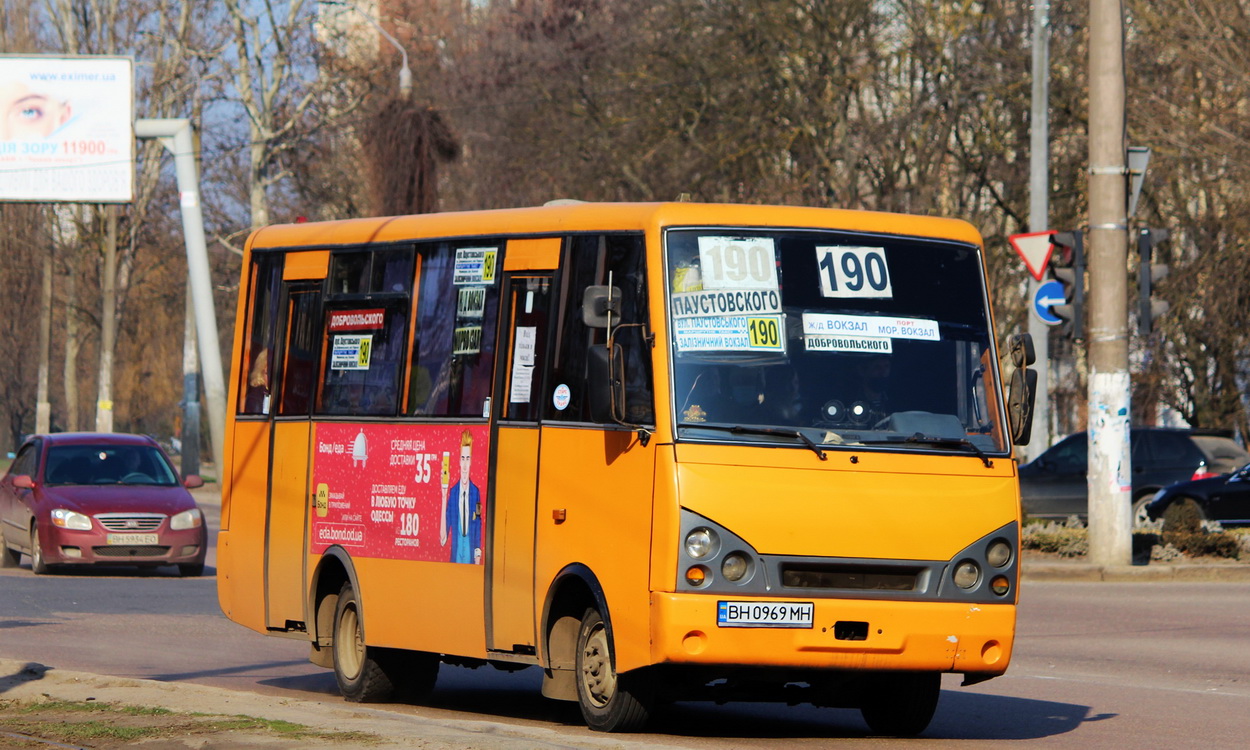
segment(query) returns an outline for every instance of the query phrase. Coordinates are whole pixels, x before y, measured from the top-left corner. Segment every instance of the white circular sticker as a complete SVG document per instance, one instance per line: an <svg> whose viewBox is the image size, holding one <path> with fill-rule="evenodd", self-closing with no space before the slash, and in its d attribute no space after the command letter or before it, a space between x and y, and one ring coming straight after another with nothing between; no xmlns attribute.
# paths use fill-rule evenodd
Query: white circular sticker
<svg viewBox="0 0 1250 750"><path fill-rule="evenodd" d="M554 390L553 397L553 404L557 409L562 411L568 407L571 397L571 393L569 387L565 384L558 384Z"/></svg>

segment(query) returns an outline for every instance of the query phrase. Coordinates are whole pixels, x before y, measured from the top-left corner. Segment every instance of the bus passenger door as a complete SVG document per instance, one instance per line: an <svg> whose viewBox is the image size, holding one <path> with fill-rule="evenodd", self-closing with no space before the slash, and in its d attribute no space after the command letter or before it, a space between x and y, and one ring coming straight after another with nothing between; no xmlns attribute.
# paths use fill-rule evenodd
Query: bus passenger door
<svg viewBox="0 0 1250 750"><path fill-rule="evenodd" d="M287 630L292 622L305 623L307 529L310 502L309 477L312 424L310 418L318 375L321 314L321 282L284 282L286 328L277 360L281 369L276 376L279 387L272 433L270 482L266 517L265 578L266 626L272 630Z"/></svg>
<svg viewBox="0 0 1250 750"><path fill-rule="evenodd" d="M505 276L506 347L497 367L495 393L500 402L492 443L494 447L490 497L494 501L489 541L488 650L528 655L537 653L534 581L535 516L539 449L539 421L544 390L541 381L546 361L552 274L525 272Z"/></svg>

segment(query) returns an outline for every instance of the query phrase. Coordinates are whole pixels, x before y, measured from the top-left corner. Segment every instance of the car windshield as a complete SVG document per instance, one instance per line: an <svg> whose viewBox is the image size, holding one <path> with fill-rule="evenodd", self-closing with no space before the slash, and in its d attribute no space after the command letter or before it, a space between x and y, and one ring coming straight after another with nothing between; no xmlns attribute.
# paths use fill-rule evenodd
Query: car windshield
<svg viewBox="0 0 1250 750"><path fill-rule="evenodd" d="M992 346L981 262L977 248L966 243L808 230L766 231L672 229L666 235L674 410L679 438L722 441L783 442L798 446L879 445L895 449L1003 454L1007 449L1002 420L1003 408L992 382Z"/></svg>
<svg viewBox="0 0 1250 750"><path fill-rule="evenodd" d="M95 485L112 484L173 486L177 484L177 475L162 453L154 447L138 445L70 445L49 448L45 480L48 485Z"/></svg>

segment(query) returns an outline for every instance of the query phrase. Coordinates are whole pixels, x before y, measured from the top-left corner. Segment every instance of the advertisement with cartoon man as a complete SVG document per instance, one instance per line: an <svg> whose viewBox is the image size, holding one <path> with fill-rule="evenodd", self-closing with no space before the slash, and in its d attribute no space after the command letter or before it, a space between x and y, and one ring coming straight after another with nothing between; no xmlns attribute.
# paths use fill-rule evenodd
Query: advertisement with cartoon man
<svg viewBox="0 0 1250 750"><path fill-rule="evenodd" d="M449 559L452 563L481 563L481 523L482 509L479 488L470 480L471 474L473 438L470 430L463 430L459 455L459 479L448 492L444 478L443 507L441 515L440 540L444 547L450 546Z"/></svg>
<svg viewBox="0 0 1250 750"><path fill-rule="evenodd" d="M486 487L489 432L487 425L418 425L325 423L316 426L313 474L316 502L311 522L310 551L316 555L337 544L355 556L482 565L487 498L481 488Z"/></svg>

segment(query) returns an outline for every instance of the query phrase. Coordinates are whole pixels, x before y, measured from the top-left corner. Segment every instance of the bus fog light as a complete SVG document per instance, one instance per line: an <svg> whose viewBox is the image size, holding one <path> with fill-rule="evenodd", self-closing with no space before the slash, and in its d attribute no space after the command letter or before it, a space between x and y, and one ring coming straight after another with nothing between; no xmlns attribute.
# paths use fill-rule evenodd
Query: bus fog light
<svg viewBox="0 0 1250 750"><path fill-rule="evenodd" d="M1000 575L995 577L991 580L990 587L994 594L1001 596L1007 594L1010 589L1010 582L1008 578Z"/></svg>
<svg viewBox="0 0 1250 750"><path fill-rule="evenodd" d="M992 542L989 546L986 553L986 560L991 567L1000 568L1008 564L1012 557L1012 552L1011 545L1005 540L999 539Z"/></svg>
<svg viewBox="0 0 1250 750"><path fill-rule="evenodd" d="M750 565L745 555L739 552L735 552L726 556L721 566L722 574L727 580L733 582L740 581L750 571Z"/></svg>
<svg viewBox="0 0 1250 750"><path fill-rule="evenodd" d="M970 560L966 560L961 562L957 565L953 575L953 580L956 585L963 589L971 589L976 586L980 579L980 568L976 563Z"/></svg>
<svg viewBox="0 0 1250 750"><path fill-rule="evenodd" d="M702 559L713 553L716 542L715 534L711 529L700 527L690 532L686 537L685 544L687 554L693 559Z"/></svg>
<svg viewBox="0 0 1250 750"><path fill-rule="evenodd" d="M692 566L686 572L686 580L689 585L697 587L702 585L707 581L708 573L704 567L700 566Z"/></svg>

